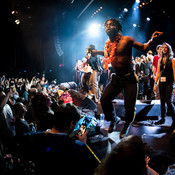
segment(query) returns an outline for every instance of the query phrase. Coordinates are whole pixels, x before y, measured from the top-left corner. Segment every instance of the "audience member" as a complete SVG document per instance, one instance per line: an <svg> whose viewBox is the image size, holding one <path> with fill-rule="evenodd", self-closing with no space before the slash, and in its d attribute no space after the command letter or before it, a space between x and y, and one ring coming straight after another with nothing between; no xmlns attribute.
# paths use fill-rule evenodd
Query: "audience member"
<svg viewBox="0 0 175 175"><path fill-rule="evenodd" d="M24 161L31 160L35 165L35 172L37 175L44 174L53 174L59 172L66 175L73 174L79 175L80 174L89 175L93 174L95 168L97 167L98 163L97 159L94 156L89 150L86 145L87 131L83 134L77 134L78 141L73 139L68 135L74 130L76 124L80 119L80 114L77 107L73 104L67 103L68 104L63 104L57 107L54 112L54 124L51 129L44 132L38 132L31 134L26 134L22 143L21 144L21 160Z"/></svg>
<svg viewBox="0 0 175 175"><path fill-rule="evenodd" d="M148 58L152 65L153 61L153 56L154 58L153 53L150 49L147 53L146 57Z"/></svg>
<svg viewBox="0 0 175 175"><path fill-rule="evenodd" d="M152 68L151 67L151 63L147 57L143 56L143 60L140 67L140 71L143 73L141 73L143 82L143 95L142 93L143 97L141 98L147 100L147 97L148 95L150 100L151 94L149 91L150 87L150 77Z"/></svg>
<svg viewBox="0 0 175 175"><path fill-rule="evenodd" d="M47 129L51 129L53 125L53 117L54 113L50 106L52 105L52 101L50 96L48 94L41 92L37 92L32 100L32 108L34 120L37 131L45 131Z"/></svg>
<svg viewBox="0 0 175 175"><path fill-rule="evenodd" d="M160 57L161 59L162 53L162 45L158 44L160 45L157 45L156 49L157 53L158 54L154 56L152 66L153 78L155 81L157 71L158 61Z"/></svg>
<svg viewBox="0 0 175 175"><path fill-rule="evenodd" d="M14 104L13 109L13 113L15 118L15 122L16 138L17 140L21 138L24 134L25 133L27 133L31 131L30 125L29 124L25 119L25 115L27 111L27 110L26 106L22 103L20 102L16 102L18 103Z"/></svg>
<svg viewBox="0 0 175 175"><path fill-rule="evenodd" d="M1 88L0 91L0 146L2 146L2 148L4 156L7 154L5 153L9 153L14 156L14 161L12 162L16 163L17 161L16 156L15 158L16 152L16 146L15 137L16 133L15 128L15 122L12 110L9 104L8 105L9 98L11 94L11 89L7 91L6 89L6 93L5 93L3 88ZM0 164L4 162L6 164L5 171L7 171L8 167L9 164L5 161L3 159L3 162L0 162ZM1 164L0 167L1 168ZM0 171L1 173L1 170Z"/></svg>
<svg viewBox="0 0 175 175"><path fill-rule="evenodd" d="M116 146L102 161L95 170L95 175L116 175L114 174L121 175L126 175L130 174L139 175L157 175L159 174L150 168L148 171L147 164L148 160L144 158L146 158L144 143L143 142L139 136L131 135L127 136L119 142Z"/></svg>
<svg viewBox="0 0 175 175"><path fill-rule="evenodd" d="M27 121L30 125L30 123L34 123L34 118L32 114L32 100L34 97L37 91L37 89L35 88L30 88L28 91L28 100L27 107L27 111L25 115L26 122Z"/></svg>
<svg viewBox="0 0 175 175"><path fill-rule="evenodd" d="M9 97L11 93L11 90L10 90L6 93L2 90L0 93L0 103L1 121L0 123L1 125L0 129L4 128L4 132L2 131L1 133L2 137L8 133L11 133L11 134L9 135L14 136L16 135L15 126L15 122L12 110L9 104L8 103ZM8 129L8 132L7 131Z"/></svg>
<svg viewBox="0 0 175 175"><path fill-rule="evenodd" d="M161 175L164 175L165 174L167 169L168 169L168 166L172 165L174 162L173 157L172 157L164 152L162 151L158 151L154 153L151 156L151 158L149 162L149 166L153 168L155 171Z"/></svg>

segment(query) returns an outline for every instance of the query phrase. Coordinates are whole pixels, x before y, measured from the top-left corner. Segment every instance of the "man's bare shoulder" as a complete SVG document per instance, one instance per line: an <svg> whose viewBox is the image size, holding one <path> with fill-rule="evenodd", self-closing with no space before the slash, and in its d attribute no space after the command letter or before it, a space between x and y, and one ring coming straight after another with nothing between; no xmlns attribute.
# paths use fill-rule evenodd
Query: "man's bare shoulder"
<svg viewBox="0 0 175 175"><path fill-rule="evenodd" d="M122 36L123 40L134 41L136 40L132 37L130 36L129 36Z"/></svg>
<svg viewBox="0 0 175 175"><path fill-rule="evenodd" d="M125 42L130 43L134 43L135 41L133 37L129 36L122 36L122 40Z"/></svg>

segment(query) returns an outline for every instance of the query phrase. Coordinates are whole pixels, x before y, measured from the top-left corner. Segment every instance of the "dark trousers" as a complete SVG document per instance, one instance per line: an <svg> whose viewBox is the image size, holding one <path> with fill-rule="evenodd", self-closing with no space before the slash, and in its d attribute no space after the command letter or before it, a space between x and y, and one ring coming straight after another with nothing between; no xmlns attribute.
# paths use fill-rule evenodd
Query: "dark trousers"
<svg viewBox="0 0 175 175"><path fill-rule="evenodd" d="M161 117L164 118L166 114L166 104L168 109L168 110L170 113L174 122L175 119L175 111L173 102L174 92L174 86L173 82L172 84L167 84L169 85L161 83L159 85L160 100L161 106Z"/></svg>
<svg viewBox="0 0 175 175"><path fill-rule="evenodd" d="M112 103L113 100L123 89L124 93L124 98L125 116L126 123L125 125L129 126L130 123L134 120L135 116L135 107L137 98L138 90L138 79L136 75L137 74L131 73L128 75L122 76L118 76L114 74L113 73L112 78L110 82L106 87L103 93L100 102L101 100L101 105L104 113L105 115L105 119L108 121L114 122L115 118L115 116Z"/></svg>

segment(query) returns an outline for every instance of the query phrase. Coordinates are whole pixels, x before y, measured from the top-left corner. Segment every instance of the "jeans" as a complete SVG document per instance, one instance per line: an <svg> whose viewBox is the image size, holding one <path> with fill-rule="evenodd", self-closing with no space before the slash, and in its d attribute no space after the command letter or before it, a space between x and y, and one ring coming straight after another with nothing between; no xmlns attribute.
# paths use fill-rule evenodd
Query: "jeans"
<svg viewBox="0 0 175 175"><path fill-rule="evenodd" d="M135 107L137 98L138 90L138 79L136 74L134 73L130 73L129 75L127 74L123 76L118 76L115 74L111 74L112 78L108 85L106 87L102 95L101 100L100 98L102 108L105 115L105 119L108 121L115 122L115 116L113 107L112 102L117 95L123 90L124 92L124 98L125 116L126 126L129 126L132 121L134 120L135 116Z"/></svg>
<svg viewBox="0 0 175 175"><path fill-rule="evenodd" d="M91 73L82 73L81 78L81 87L84 92L88 93L89 91L89 79L91 75Z"/></svg>
<svg viewBox="0 0 175 175"><path fill-rule="evenodd" d="M101 73L99 71L95 70L94 69L89 79L89 93L92 95L94 95L96 101L97 100L100 98L100 90L99 85L100 77Z"/></svg>
<svg viewBox="0 0 175 175"><path fill-rule="evenodd" d="M166 114L166 108L165 104L167 105L168 109L168 110L170 113L174 122L175 118L175 111L173 102L174 92L174 84L172 83L167 85L167 84L160 83L159 86L160 99L161 107L161 117L164 118Z"/></svg>

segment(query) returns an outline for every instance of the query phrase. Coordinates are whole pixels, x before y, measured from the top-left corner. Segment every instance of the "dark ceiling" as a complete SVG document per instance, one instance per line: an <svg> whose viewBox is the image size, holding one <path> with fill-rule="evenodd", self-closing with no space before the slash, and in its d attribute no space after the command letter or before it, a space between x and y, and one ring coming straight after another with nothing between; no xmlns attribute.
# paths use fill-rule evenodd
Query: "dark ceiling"
<svg viewBox="0 0 175 175"><path fill-rule="evenodd" d="M41 27L45 24L50 22L56 18L54 17L60 17L60 19L69 20L73 21L76 20L84 20L85 17L90 18L94 11L96 11L101 5L103 8L100 13L97 14L93 17L98 17L99 15L106 16L116 15L121 12L123 8L127 8L131 7L135 0L78 0L7 0L8 4L8 13L11 13L12 10L15 10L19 13L12 16L15 18L20 18L21 22L21 26L24 25L29 28L33 25L37 25ZM154 18L174 18L174 9L172 3L173 2L169 0L163 1L153 0L150 4L150 0L141 0L141 2L149 2L149 4L142 8L143 13L147 13L150 16L154 16Z"/></svg>
<svg viewBox="0 0 175 175"><path fill-rule="evenodd" d="M8 53L5 53L6 57L3 64L1 64L1 71L5 72L7 70L6 65L10 63L11 71L25 69L29 68L31 70L41 71L49 65L52 67L55 66L55 57L58 57L54 51L53 44L50 38L56 26L59 31L61 41L70 40L76 31L81 32L87 20L101 20L102 24L108 17L114 17L118 18L122 12L124 8L130 9L136 0L6 0L5 5L7 7L6 16L8 21L4 31L8 33L5 39L6 44L4 50L8 50ZM175 38L174 32L175 26L173 1L169 0L164 1L152 0L141 0L141 2L149 3L141 8L140 9L140 20L144 25L144 18L148 15L151 19L149 28L145 33L145 37L147 34L150 38L150 34L155 30L162 30L165 34L163 40L169 41L171 45L175 46L174 36ZM21 23L18 25L14 24L16 19L19 19ZM101 10L91 17L98 8L102 7ZM65 45L65 50L69 50L67 42ZM125 25L126 31L130 29L130 26ZM15 10L14 14L10 13ZM54 63L50 63L52 59ZM125 23L125 18L122 19ZM48 59L48 54L51 57ZM39 65L46 65L43 67Z"/></svg>

